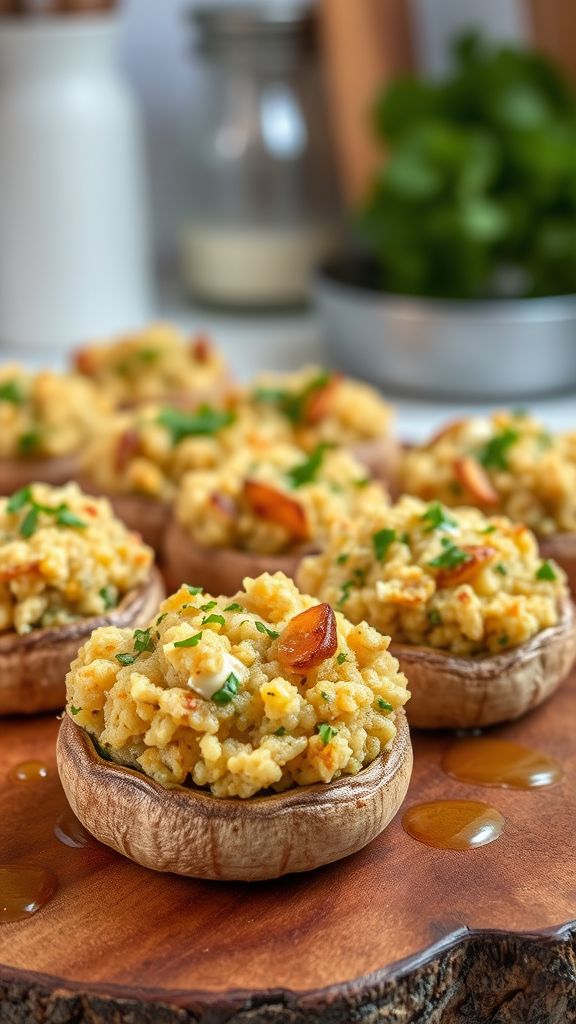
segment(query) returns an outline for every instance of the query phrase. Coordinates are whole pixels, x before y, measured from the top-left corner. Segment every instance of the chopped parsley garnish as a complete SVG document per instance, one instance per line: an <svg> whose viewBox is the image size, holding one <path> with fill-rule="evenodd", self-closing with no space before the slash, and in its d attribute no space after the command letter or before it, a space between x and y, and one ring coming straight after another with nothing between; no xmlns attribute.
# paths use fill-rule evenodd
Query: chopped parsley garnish
<svg viewBox="0 0 576 1024"><path fill-rule="evenodd" d="M371 477L365 476L357 479L353 481L354 486L358 488L363 488L367 486L371 483Z"/></svg>
<svg viewBox="0 0 576 1024"><path fill-rule="evenodd" d="M391 545L396 539L396 531L393 529L383 528L372 535L372 540L375 553L378 561L384 561Z"/></svg>
<svg viewBox="0 0 576 1024"><path fill-rule="evenodd" d="M432 532L433 530L440 529L449 532L457 529L457 522L445 510L439 501L429 505L421 520L426 524L424 532Z"/></svg>
<svg viewBox="0 0 576 1024"><path fill-rule="evenodd" d="M111 585L108 585L100 589L99 594L103 601L105 610L109 610L117 606L118 600L118 592L117 588Z"/></svg>
<svg viewBox="0 0 576 1024"><path fill-rule="evenodd" d="M287 730L284 726L280 726L276 731L275 729L274 735L279 736L283 736L285 735Z"/></svg>
<svg viewBox="0 0 576 1024"><path fill-rule="evenodd" d="M508 453L510 448L518 441L520 436L516 430L510 428L506 428L488 440L478 454L479 460L485 468L490 469L506 470L508 467Z"/></svg>
<svg viewBox="0 0 576 1024"><path fill-rule="evenodd" d="M174 642L174 647L181 648L196 647L202 637L202 631L196 634L181 640Z"/></svg>
<svg viewBox="0 0 576 1024"><path fill-rule="evenodd" d="M341 565L345 564L348 560L350 556L347 552L343 552L338 556L336 560L336 564Z"/></svg>
<svg viewBox="0 0 576 1024"><path fill-rule="evenodd" d="M318 733L324 745L327 745L337 734L339 731L327 723L320 723L317 727Z"/></svg>
<svg viewBox="0 0 576 1024"><path fill-rule="evenodd" d="M211 600L205 604L200 606L200 610L203 611L209 611L213 608L217 606L217 601L215 600Z"/></svg>
<svg viewBox="0 0 576 1024"><path fill-rule="evenodd" d="M494 524L490 524L480 532L483 534L490 534L494 532L495 532L496 528Z"/></svg>
<svg viewBox="0 0 576 1024"><path fill-rule="evenodd" d="M32 496L31 487L28 485L15 492L10 498L6 506L9 513L15 513L21 510L24 506L32 501Z"/></svg>
<svg viewBox="0 0 576 1024"><path fill-rule="evenodd" d="M204 592L202 587L198 587L185 584L185 587L192 596L195 596Z"/></svg>
<svg viewBox="0 0 576 1024"><path fill-rule="evenodd" d="M138 353L138 359L142 362L146 364L150 364L154 362L158 359L160 354L157 349L147 348L143 348Z"/></svg>
<svg viewBox="0 0 576 1024"><path fill-rule="evenodd" d="M237 693L240 685L240 681L232 671L226 680L222 688L215 692L212 696L212 700L216 703L221 705L225 705L231 702L233 698Z"/></svg>
<svg viewBox="0 0 576 1024"><path fill-rule="evenodd" d="M330 701L331 699L330 695L326 692L325 691L321 691L321 696L324 701Z"/></svg>
<svg viewBox="0 0 576 1024"><path fill-rule="evenodd" d="M341 665L342 664L347 660L348 656L348 654L344 652L342 652L338 654L337 659L337 663Z"/></svg>
<svg viewBox="0 0 576 1024"><path fill-rule="evenodd" d="M73 706L75 705L70 705L69 709L72 716L76 716L77 715L81 712L82 708L78 707Z"/></svg>
<svg viewBox="0 0 576 1024"><path fill-rule="evenodd" d="M3 382L0 386L0 402L5 402L17 405L21 405L25 402L25 397L20 384L17 380L14 379Z"/></svg>
<svg viewBox="0 0 576 1024"><path fill-rule="evenodd" d="M243 609L241 605L237 603L233 603L225 607L224 611L228 612L229 611L243 611Z"/></svg>
<svg viewBox="0 0 576 1024"><path fill-rule="evenodd" d="M341 592L339 599L337 603L337 607L341 607L349 598L351 589L355 586L355 582L352 578L342 583L340 588Z"/></svg>
<svg viewBox="0 0 576 1024"><path fill-rule="evenodd" d="M456 567L469 560L471 556L446 538L442 538L442 545L444 549L438 556L427 563L430 567L451 569Z"/></svg>
<svg viewBox="0 0 576 1024"><path fill-rule="evenodd" d="M121 664L125 666L133 664L137 658L137 654L125 653L120 653L115 655L117 661Z"/></svg>
<svg viewBox="0 0 576 1024"><path fill-rule="evenodd" d="M495 571L499 573L499 574L503 576L507 575L507 570L505 566L501 563L498 563L495 567Z"/></svg>
<svg viewBox="0 0 576 1024"><path fill-rule="evenodd" d="M505 646L509 644L510 640L509 636L506 634L504 634L499 637L498 638L498 644L501 646Z"/></svg>
<svg viewBox="0 0 576 1024"><path fill-rule="evenodd" d="M268 635L272 639L278 638L280 634L274 630L268 627L261 621L256 621L255 624L256 628L260 633L264 633Z"/></svg>
<svg viewBox="0 0 576 1024"><path fill-rule="evenodd" d="M32 506L27 512L20 526L20 533L23 538L28 539L35 533L38 523L39 511L36 506Z"/></svg>
<svg viewBox="0 0 576 1024"><path fill-rule="evenodd" d="M387 712L392 712L394 709L392 705L383 698L377 698L377 702L378 708Z"/></svg>
<svg viewBox="0 0 576 1024"><path fill-rule="evenodd" d="M26 513L21 523L19 532L23 538L28 539L34 534L38 526L39 516L41 512L54 518L57 525L67 526L79 528L84 528L88 525L79 518L63 503L55 507L43 505L35 500L30 486L26 486L13 494L6 505L7 513L14 514L27 508Z"/></svg>
<svg viewBox="0 0 576 1024"><path fill-rule="evenodd" d="M223 616L216 614L210 614L209 616L205 617L202 621L201 625L216 624L223 626L225 625L225 620Z"/></svg>
<svg viewBox="0 0 576 1024"><path fill-rule="evenodd" d="M31 430L20 435L18 442L18 446L21 453L25 455L30 453L36 451L39 446L41 438L38 430Z"/></svg>
<svg viewBox="0 0 576 1024"><path fill-rule="evenodd" d="M320 444L314 450L303 462L293 467L287 471L286 475L292 488L296 489L314 481L322 464L327 446L326 444Z"/></svg>
<svg viewBox="0 0 576 1024"><path fill-rule="evenodd" d="M57 525L69 526L79 528L86 528L87 524L72 512L66 505L62 504L55 510L55 517ZM45 508L43 511L47 511Z"/></svg>
<svg viewBox="0 0 576 1024"><path fill-rule="evenodd" d="M548 561L544 561L537 571L536 574L536 579L539 580L554 582L557 578L557 574L552 564Z"/></svg>
<svg viewBox="0 0 576 1024"><path fill-rule="evenodd" d="M399 539L402 543L408 546L410 545L410 537L408 532L403 532Z"/></svg>
<svg viewBox="0 0 576 1024"><path fill-rule="evenodd" d="M194 436L211 436L228 426L234 421L235 417L233 411L215 409L207 405L203 405L194 413L172 408L165 408L158 415L157 422L168 430L171 435L172 444L176 445L186 438Z"/></svg>
<svg viewBox="0 0 576 1024"><path fill-rule="evenodd" d="M167 617L169 613L167 612L163 612L156 620L156 625L158 625Z"/></svg>
<svg viewBox="0 0 576 1024"><path fill-rule="evenodd" d="M433 608L428 611L428 618L430 622L433 626L438 626L442 624L442 619L440 613L437 609Z"/></svg>
<svg viewBox="0 0 576 1024"><path fill-rule="evenodd" d="M134 632L134 651L138 654L154 650L154 641L151 635L151 628L144 630L136 629Z"/></svg>

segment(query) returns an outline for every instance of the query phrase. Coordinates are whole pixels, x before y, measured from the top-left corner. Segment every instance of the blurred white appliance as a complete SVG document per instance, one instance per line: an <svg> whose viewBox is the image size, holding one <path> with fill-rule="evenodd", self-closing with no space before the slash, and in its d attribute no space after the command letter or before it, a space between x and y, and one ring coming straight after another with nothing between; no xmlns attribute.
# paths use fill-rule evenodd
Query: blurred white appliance
<svg viewBox="0 0 576 1024"><path fill-rule="evenodd" d="M46 349L74 344L83 339L140 325L150 314L150 261L142 132L138 111L115 62L119 15L113 12L94 15L17 18L0 18L0 342L15 348Z"/></svg>

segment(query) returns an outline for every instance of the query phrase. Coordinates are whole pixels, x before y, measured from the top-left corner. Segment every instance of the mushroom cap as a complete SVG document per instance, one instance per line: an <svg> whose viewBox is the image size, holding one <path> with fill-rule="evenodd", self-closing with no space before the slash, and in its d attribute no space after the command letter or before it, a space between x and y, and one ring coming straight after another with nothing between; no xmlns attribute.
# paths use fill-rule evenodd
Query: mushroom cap
<svg viewBox="0 0 576 1024"><path fill-rule="evenodd" d="M487 726L517 718L546 700L567 676L576 656L576 619L574 607L567 597L560 605L558 623L538 633L523 644L494 655L475 657L460 657L437 649L392 643L390 650L397 658L408 679L411 696L407 712L410 725L421 728L471 728Z"/></svg>
<svg viewBox="0 0 576 1024"><path fill-rule="evenodd" d="M283 793L245 799L219 799L202 790L181 787L165 788L141 773L100 758L89 735L66 714L60 728L57 745L58 770L68 801L80 821L98 840L140 864L157 871L207 879L263 880L315 868L355 853L380 834L399 809L408 787L412 766L412 752L405 714L401 709L396 713L397 731L392 747L355 776L346 775L330 783L296 787Z"/></svg>
<svg viewBox="0 0 576 1024"><path fill-rule="evenodd" d="M38 458L0 459L0 495L9 495L33 482L42 482L56 486L62 485L78 477L79 463L78 455L74 453L69 455Z"/></svg>
<svg viewBox="0 0 576 1024"><path fill-rule="evenodd" d="M123 627L146 625L157 609L164 596L164 584L157 569L152 568L150 575L144 582L126 594L118 606L104 615L74 621L65 625L34 630L22 636L13 631L0 634L0 714L30 714L62 708L65 702L65 677L81 646L96 628L108 625Z"/></svg>

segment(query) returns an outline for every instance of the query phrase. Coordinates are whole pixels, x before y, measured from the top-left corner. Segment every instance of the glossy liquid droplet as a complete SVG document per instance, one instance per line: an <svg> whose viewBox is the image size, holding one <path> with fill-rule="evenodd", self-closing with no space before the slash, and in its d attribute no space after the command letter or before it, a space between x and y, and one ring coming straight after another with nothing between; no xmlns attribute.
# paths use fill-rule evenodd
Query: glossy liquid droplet
<svg viewBox="0 0 576 1024"><path fill-rule="evenodd" d="M48 766L41 761L31 760L16 764L9 772L9 779L14 782L24 783L37 782L47 778L49 773Z"/></svg>
<svg viewBox="0 0 576 1024"><path fill-rule="evenodd" d="M402 824L406 832L417 840L427 845L443 849L458 850L472 849L492 842L500 836L504 828L505 820L498 810L482 802L463 800L446 800L419 804L411 807L404 813Z"/></svg>
<svg viewBox="0 0 576 1024"><path fill-rule="evenodd" d="M527 789L553 785L562 779L563 771L560 765L551 757L533 749L505 740L486 737L479 739L468 739L454 745L445 754L442 763L443 769L451 776L461 781L479 785L494 786L508 788Z"/></svg>
<svg viewBox="0 0 576 1024"><path fill-rule="evenodd" d="M84 848L92 845L96 845L96 841L84 827L74 814L72 810L69 808L58 817L54 826L54 833L57 839L63 844L69 847L76 848Z"/></svg>
<svg viewBox="0 0 576 1024"><path fill-rule="evenodd" d="M26 919L35 913L48 903L56 891L57 887L57 880L51 871L38 866L24 865L0 865L0 923L9 923Z"/></svg>

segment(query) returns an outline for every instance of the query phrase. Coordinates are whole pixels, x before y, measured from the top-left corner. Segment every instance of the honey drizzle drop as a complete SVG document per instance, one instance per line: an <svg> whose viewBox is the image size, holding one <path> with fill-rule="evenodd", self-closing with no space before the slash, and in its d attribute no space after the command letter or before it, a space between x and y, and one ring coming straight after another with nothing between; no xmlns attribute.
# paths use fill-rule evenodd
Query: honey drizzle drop
<svg viewBox="0 0 576 1024"><path fill-rule="evenodd" d="M483 737L463 740L450 747L443 757L442 766L446 773L460 781L472 784L506 788L529 789L553 785L563 778L563 770L559 763L547 755L531 748L502 739Z"/></svg>
<svg viewBox="0 0 576 1024"><path fill-rule="evenodd" d="M442 849L457 850L468 850L491 843L501 835L505 825L505 820L498 810L482 802L463 800L443 800L414 805L406 810L402 819L403 828L410 836L426 845Z"/></svg>
<svg viewBox="0 0 576 1024"><path fill-rule="evenodd" d="M50 901L57 889L57 877L50 871L39 866L9 864L0 866L0 923L10 923L26 919L38 911Z"/></svg>
<svg viewBox="0 0 576 1024"><path fill-rule="evenodd" d="M17 764L9 771L8 776L10 781L18 783L29 783L41 781L49 776L49 771L48 766L43 762L36 760L29 760Z"/></svg>

